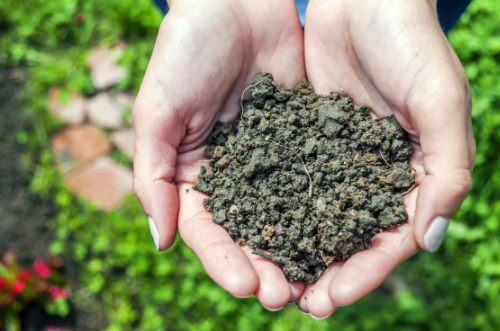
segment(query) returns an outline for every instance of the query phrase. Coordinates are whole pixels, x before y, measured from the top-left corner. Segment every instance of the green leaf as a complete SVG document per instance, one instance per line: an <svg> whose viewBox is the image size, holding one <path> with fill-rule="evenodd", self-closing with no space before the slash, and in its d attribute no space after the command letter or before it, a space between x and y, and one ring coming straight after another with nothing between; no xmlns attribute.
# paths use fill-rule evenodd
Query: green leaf
<svg viewBox="0 0 500 331"><path fill-rule="evenodd" d="M7 311L4 313L4 317L5 331L20 331L21 329L19 317L12 312L11 311Z"/></svg>

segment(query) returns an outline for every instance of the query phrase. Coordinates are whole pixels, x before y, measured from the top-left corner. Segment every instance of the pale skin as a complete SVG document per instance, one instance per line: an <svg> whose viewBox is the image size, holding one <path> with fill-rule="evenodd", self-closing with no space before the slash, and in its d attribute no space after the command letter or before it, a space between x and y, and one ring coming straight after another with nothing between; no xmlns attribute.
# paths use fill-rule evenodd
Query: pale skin
<svg viewBox="0 0 500 331"><path fill-rule="evenodd" d="M396 1L312 0L308 7L304 33L301 28L293 0L253 0L223 1L178 0L169 2L171 10L162 24L151 60L134 107L136 142L134 162L134 188L146 214L154 219L159 235L159 250L169 249L178 229L183 240L198 256L209 276L224 289L238 297L254 295L267 309L277 309L296 301L301 310L318 318L329 316L338 306L349 305L378 287L396 266L425 246L424 235L435 216L451 218L470 188L470 173L474 164L475 148L470 119L470 98L467 80L459 61L440 29L436 18L435 1L416 0ZM289 283L277 265L251 253L251 248L237 246L223 228L213 223L211 216L202 206L204 195L191 189L202 164L205 139L216 121L232 122L238 118L241 93L259 71L271 72L280 85L292 87L306 77L318 93L340 90L353 97L355 105L368 105L379 118L393 113L408 133L415 150L410 160L416 171L416 187L404 198L409 217L408 224L376 236L371 249L357 253L345 262L332 265L316 284Z"/></svg>

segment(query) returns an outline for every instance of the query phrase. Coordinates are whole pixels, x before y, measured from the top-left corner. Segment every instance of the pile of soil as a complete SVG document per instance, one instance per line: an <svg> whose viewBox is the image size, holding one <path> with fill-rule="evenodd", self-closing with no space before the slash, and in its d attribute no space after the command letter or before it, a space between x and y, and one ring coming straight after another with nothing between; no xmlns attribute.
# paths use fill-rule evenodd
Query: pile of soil
<svg viewBox="0 0 500 331"><path fill-rule="evenodd" d="M414 178L408 161L412 148L402 128L393 116L381 120L373 119L368 107L355 107L351 99L334 92L327 96L321 96L313 92L313 87L304 80L293 90L277 87L271 74L261 72L249 86L253 99L249 101L242 101L242 115L240 120L232 124L217 123L209 139L205 155L211 160L208 168L202 167L198 184L193 188L209 195L204 201L205 208L213 213L214 222L221 224L238 243L251 245L255 253L279 264L288 278L293 281L316 282L330 264L349 258L352 254L370 247L372 238L385 229L394 228L406 222L407 215L403 202L403 195L414 186Z"/></svg>

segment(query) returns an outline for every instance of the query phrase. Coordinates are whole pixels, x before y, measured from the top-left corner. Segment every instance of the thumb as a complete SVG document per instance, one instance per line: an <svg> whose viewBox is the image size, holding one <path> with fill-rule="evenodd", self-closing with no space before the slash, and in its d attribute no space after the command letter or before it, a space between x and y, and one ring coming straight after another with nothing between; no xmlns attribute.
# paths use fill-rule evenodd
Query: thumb
<svg viewBox="0 0 500 331"><path fill-rule="evenodd" d="M151 102L158 98L151 94L159 93L158 89L151 89L148 85L148 79L145 80L134 105L135 150L134 161L134 192L141 203L144 211L148 217L150 230L156 247L159 251L168 249L175 241L179 204L176 185L173 180L176 172L177 148L184 133L184 125L179 122L179 117L175 115L175 111L172 107L168 107L168 102L164 98L162 103Z"/></svg>
<svg viewBox="0 0 500 331"><path fill-rule="evenodd" d="M428 91L439 91L438 93L432 92L424 98L418 98L421 104L412 112L414 125L419 136L423 157L425 175L419 186L414 223L414 233L419 246L427 251L434 252L439 248L445 236L451 218L457 210L469 191L471 183L471 172L474 164L475 146L470 120L470 95L468 83L464 74L463 78L451 79L453 83L435 90L430 85Z"/></svg>

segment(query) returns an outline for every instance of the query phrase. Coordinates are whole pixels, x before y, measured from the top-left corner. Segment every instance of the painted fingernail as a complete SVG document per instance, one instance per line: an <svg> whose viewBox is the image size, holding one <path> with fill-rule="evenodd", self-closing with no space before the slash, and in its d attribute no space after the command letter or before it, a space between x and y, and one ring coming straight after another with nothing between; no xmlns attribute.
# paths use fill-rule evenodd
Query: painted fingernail
<svg viewBox="0 0 500 331"><path fill-rule="evenodd" d="M159 251L159 234L154 220L150 217L148 217L150 232L157 250Z"/></svg>
<svg viewBox="0 0 500 331"><path fill-rule="evenodd" d="M244 296L240 296L233 294L234 297L241 299L245 299L251 296L252 294Z"/></svg>
<svg viewBox="0 0 500 331"><path fill-rule="evenodd" d="M275 309L266 307L267 306L261 305L267 310L273 312L279 311L279 310L283 309L284 306L280 307Z"/></svg>
<svg viewBox="0 0 500 331"><path fill-rule="evenodd" d="M310 315L311 317L316 320L322 320L328 318L331 314L328 315L324 317L317 317L311 314Z"/></svg>
<svg viewBox="0 0 500 331"><path fill-rule="evenodd" d="M450 220L439 216L438 215L431 223L424 237L424 243L428 251L433 252L437 251L443 240L447 231Z"/></svg>

